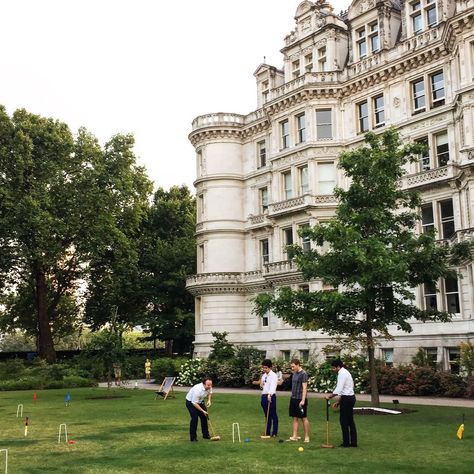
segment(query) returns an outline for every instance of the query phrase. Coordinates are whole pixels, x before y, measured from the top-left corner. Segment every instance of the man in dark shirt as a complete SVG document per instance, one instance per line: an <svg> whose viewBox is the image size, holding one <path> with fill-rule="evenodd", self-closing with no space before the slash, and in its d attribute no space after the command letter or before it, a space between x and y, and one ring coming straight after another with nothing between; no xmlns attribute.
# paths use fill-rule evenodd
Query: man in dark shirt
<svg viewBox="0 0 474 474"><path fill-rule="evenodd" d="M300 361L294 358L291 362L291 369L293 373L292 378L292 390L289 408L289 415L293 418L292 435L289 439L291 441L295 441L299 440L298 433L299 420L302 420L304 431L304 442L307 443L310 441L309 436L310 426L307 417L307 410L308 402L307 398L308 376L306 372L302 369Z"/></svg>

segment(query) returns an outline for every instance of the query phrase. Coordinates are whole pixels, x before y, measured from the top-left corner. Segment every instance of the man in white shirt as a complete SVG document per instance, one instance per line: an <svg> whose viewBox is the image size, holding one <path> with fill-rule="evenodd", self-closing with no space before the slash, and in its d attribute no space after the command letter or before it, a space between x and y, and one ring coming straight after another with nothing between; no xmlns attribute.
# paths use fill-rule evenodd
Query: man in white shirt
<svg viewBox="0 0 474 474"><path fill-rule="evenodd" d="M262 389L261 404L266 420L266 430L265 435L268 436L276 437L278 433L278 419L276 407L276 392L278 379L276 374L272 370L272 361L269 359L265 359L262 363L262 368L263 372L260 383Z"/></svg>
<svg viewBox="0 0 474 474"><path fill-rule="evenodd" d="M340 406L340 422L343 440L341 447L357 447L357 432L354 420L353 410L356 400L354 393L354 386L352 377L349 371L345 369L341 360L337 359L331 362L333 372L337 372L337 385L333 393L326 396L326 400L339 396L340 401L335 403L334 406Z"/></svg>
<svg viewBox="0 0 474 474"><path fill-rule="evenodd" d="M201 424L202 434L204 439L210 439L207 417L208 415L206 408L211 407L212 385L212 380L207 377L202 380L202 382L195 385L190 389L186 396L186 406L191 416L190 427L190 439L193 443L197 441L197 431L198 419L201 419ZM204 401L207 396L207 401L204 405Z"/></svg>

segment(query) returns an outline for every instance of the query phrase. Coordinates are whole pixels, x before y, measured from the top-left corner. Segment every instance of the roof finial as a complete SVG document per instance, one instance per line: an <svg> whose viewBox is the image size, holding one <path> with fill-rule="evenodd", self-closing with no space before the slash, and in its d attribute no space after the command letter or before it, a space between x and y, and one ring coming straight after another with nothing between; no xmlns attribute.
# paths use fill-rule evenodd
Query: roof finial
<svg viewBox="0 0 474 474"><path fill-rule="evenodd" d="M266 56L264 56L263 63L266 64Z"/></svg>

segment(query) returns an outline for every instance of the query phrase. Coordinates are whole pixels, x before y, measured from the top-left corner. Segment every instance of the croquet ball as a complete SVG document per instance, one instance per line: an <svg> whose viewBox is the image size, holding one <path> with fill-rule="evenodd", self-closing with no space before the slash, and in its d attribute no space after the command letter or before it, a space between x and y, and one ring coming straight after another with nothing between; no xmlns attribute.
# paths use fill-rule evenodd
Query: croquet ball
<svg viewBox="0 0 474 474"><path fill-rule="evenodd" d="M246 438L245 437L244 442L250 442L250 438Z"/></svg>
<svg viewBox="0 0 474 474"><path fill-rule="evenodd" d="M298 450L299 452L303 452L304 450L304 448L303 447L299 447Z"/></svg>
<svg viewBox="0 0 474 474"><path fill-rule="evenodd" d="M279 443L283 443L285 441L281 439L280 438Z"/></svg>

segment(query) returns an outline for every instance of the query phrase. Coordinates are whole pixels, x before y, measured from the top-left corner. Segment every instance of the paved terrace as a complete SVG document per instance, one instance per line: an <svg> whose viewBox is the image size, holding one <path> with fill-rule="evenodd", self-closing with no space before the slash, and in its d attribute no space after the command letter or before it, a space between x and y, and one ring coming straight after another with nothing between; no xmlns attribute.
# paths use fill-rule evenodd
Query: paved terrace
<svg viewBox="0 0 474 474"><path fill-rule="evenodd" d="M387 403L392 404L392 400L397 399L401 405L409 404L410 405L423 405L442 406L459 407L474 408L474 400L458 398L425 397L405 396L380 395L380 399L381 403ZM236 388L214 387L213 390L214 397L220 393L232 394L253 395L255 396L259 394L259 390L250 388ZM145 379L129 380L124 387L129 389L133 389L136 382L138 389L157 391L161 385L152 382L148 383ZM370 394L357 394L357 401L370 402ZM191 387L173 386L175 392L187 392ZM310 392L308 398L323 398L325 394ZM278 391L278 397L289 397L290 391ZM100 383L99 387L107 387L107 383Z"/></svg>

